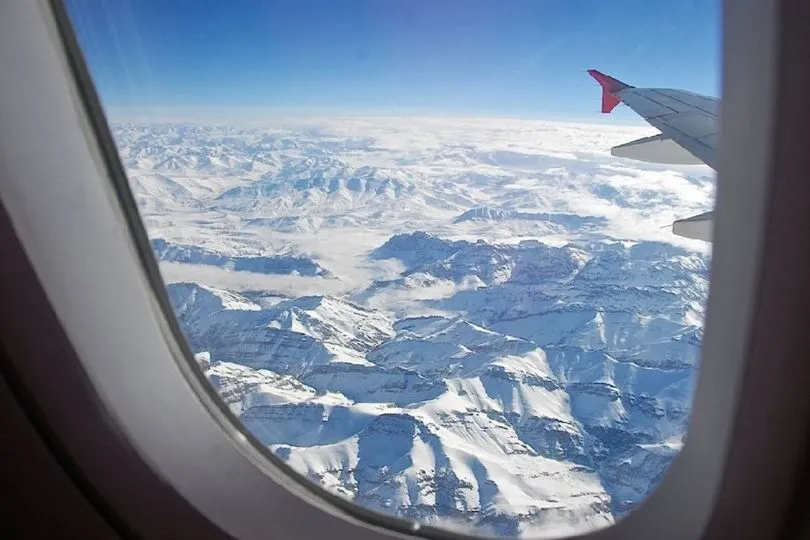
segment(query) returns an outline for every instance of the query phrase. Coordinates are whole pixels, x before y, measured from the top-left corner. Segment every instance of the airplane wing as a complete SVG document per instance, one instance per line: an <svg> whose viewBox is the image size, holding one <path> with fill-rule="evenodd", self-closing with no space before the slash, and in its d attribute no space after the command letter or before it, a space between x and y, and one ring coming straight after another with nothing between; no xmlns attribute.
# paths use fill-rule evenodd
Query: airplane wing
<svg viewBox="0 0 810 540"><path fill-rule="evenodd" d="M660 134L630 142L611 149L611 155L656 163L679 164L697 164L704 163L716 170L716 149L718 126L719 99L682 90L651 88L636 88L595 70L587 71L602 86L602 113L609 113L620 103L624 103L645 119L650 124L660 130ZM712 211L704 214L673 222L673 233L680 236L710 241L712 230Z"/></svg>

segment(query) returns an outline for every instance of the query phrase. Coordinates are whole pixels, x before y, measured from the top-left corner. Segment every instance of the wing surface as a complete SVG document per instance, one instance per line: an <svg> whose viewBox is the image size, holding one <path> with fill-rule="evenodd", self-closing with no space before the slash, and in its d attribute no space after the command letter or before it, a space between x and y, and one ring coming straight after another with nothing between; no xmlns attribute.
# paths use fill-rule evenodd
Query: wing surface
<svg viewBox="0 0 810 540"><path fill-rule="evenodd" d="M624 103L662 133L620 145L611 150L612 155L657 163L678 164L691 164L704 163L716 170L716 153L718 126L719 99L683 90L655 88L636 88L596 70L587 71L602 86L602 113L609 113L620 103ZM673 232L678 235L710 241L712 225L712 212L677 221L673 225Z"/></svg>

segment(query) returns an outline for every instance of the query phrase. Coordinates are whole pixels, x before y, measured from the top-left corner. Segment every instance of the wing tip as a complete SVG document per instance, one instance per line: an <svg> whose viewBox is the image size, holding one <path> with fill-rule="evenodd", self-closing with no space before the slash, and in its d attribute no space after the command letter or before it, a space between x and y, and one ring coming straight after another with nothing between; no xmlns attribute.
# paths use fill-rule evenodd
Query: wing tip
<svg viewBox="0 0 810 540"><path fill-rule="evenodd" d="M594 69L588 69L587 72L604 88L612 93L618 92L628 88L633 88L633 87L609 75L605 74L598 70Z"/></svg>
<svg viewBox="0 0 810 540"><path fill-rule="evenodd" d="M623 82L618 80L595 69L587 69L588 74L598 82L602 89L602 105L601 112L607 114L611 112L621 101L614 93L633 87Z"/></svg>

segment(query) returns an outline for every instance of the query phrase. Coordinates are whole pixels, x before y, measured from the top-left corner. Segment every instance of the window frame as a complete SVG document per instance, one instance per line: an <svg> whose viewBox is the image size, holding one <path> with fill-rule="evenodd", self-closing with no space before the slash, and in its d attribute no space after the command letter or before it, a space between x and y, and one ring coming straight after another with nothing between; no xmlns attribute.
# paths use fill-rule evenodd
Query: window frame
<svg viewBox="0 0 810 540"><path fill-rule="evenodd" d="M243 429L214 393L194 363L174 316L101 108L60 2L0 2L0 183L5 241L19 243L20 252L4 259L0 293L10 300L0 307L5 322L0 341L11 359L2 371L75 479L118 527L146 538L194 531L199 538L301 538L346 537L368 540L412 535L439 538L466 538L459 534L424 525L416 529L407 522L364 509L297 478ZM779 432L757 444L731 443L741 433L768 433L759 414L751 424L749 405L761 398L761 377L766 377L770 414L810 420L810 407L799 402L808 371L765 370L769 355L754 346L764 320L758 314L768 299L763 286L772 278L760 257L780 220L798 217L773 211L775 186L784 187L790 172L776 176L773 142L785 142L779 130L788 121L782 88L791 74L780 55L785 39L800 39L801 27L786 31L802 0L725 0L723 22L723 95L711 285L701 365L687 441L660 485L639 508L614 526L580 536L600 540L627 538L698 539L708 531L727 532L758 517L783 499L761 500L762 494L792 487L790 474L741 474L766 456L783 456L785 469L796 463L804 446L804 431ZM714 504L730 495L729 486L739 495L753 489L741 504L750 511L741 518L732 503ZM49 329L48 340L31 332L37 323ZM25 279L32 289L14 287Z"/></svg>

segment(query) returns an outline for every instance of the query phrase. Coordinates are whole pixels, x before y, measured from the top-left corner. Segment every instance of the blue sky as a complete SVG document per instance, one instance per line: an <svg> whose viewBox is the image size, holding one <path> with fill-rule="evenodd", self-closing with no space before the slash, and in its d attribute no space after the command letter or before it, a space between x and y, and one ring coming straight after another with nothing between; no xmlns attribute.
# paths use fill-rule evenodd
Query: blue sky
<svg viewBox="0 0 810 540"><path fill-rule="evenodd" d="M506 116L541 118L598 119L599 90L584 70L595 67L633 85L683 88L711 95L718 95L720 59L720 0L321 0L258 1L254 0L67 0L70 14L105 106L111 111L132 109L145 111L270 110L304 113L330 111L338 114L401 113Z"/></svg>

